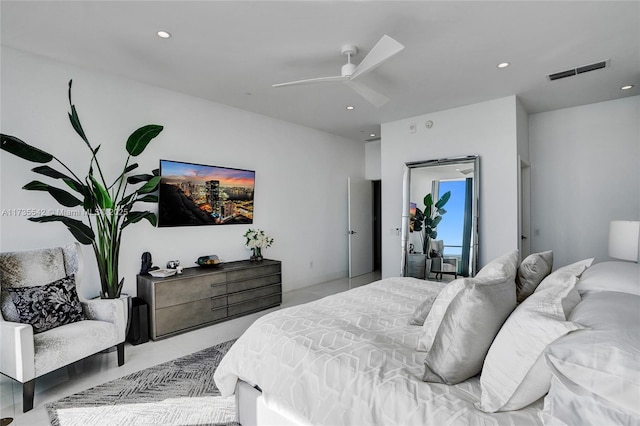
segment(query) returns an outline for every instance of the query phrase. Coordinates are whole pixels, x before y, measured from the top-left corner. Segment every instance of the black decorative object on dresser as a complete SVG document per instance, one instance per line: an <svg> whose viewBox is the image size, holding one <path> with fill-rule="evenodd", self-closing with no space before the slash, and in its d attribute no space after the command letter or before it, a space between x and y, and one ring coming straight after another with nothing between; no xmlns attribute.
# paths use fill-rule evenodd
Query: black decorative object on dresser
<svg viewBox="0 0 640 426"><path fill-rule="evenodd" d="M149 306L149 334L153 341L280 305L282 301L281 274L281 262L266 259L260 262L241 261L222 263L213 268L192 267L184 269L182 274L164 278L158 278L147 275L137 275L137 293Z"/></svg>

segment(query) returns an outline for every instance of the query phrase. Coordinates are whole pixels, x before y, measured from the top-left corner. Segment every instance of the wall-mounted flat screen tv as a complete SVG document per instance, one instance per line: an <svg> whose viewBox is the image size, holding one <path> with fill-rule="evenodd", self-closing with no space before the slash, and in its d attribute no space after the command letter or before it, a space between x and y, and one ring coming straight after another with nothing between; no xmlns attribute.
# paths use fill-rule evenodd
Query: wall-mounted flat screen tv
<svg viewBox="0 0 640 426"><path fill-rule="evenodd" d="M255 171L174 161L166 160L160 160L160 177L158 226L164 227L179 226L242 224L253 224L254 203Z"/></svg>

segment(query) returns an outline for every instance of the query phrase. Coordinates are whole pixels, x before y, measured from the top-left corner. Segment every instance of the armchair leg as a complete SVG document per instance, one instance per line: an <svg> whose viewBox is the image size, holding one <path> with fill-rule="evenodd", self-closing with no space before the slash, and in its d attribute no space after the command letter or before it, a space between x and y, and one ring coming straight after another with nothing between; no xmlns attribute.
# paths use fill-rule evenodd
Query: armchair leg
<svg viewBox="0 0 640 426"><path fill-rule="evenodd" d="M30 380L30 381L23 383L23 412L30 411L33 407L35 387L35 379Z"/></svg>
<svg viewBox="0 0 640 426"><path fill-rule="evenodd" d="M124 365L125 361L124 342L121 343L117 345L118 367Z"/></svg>

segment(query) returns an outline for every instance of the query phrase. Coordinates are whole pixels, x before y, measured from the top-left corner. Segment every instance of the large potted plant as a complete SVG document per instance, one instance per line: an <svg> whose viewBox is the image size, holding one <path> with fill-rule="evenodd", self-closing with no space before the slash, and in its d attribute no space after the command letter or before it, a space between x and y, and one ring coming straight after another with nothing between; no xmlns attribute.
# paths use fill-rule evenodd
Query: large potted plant
<svg viewBox="0 0 640 426"><path fill-rule="evenodd" d="M441 221L443 215L447 212L444 208L451 195L450 191L446 191L438 201L434 203L432 194L428 193L423 200L425 207L424 211L419 208L416 208L415 216L412 223L414 232L418 232L420 236L422 245L422 254L411 254L409 269L411 275L420 278L428 278L431 268L431 240L437 238L437 227Z"/></svg>
<svg viewBox="0 0 640 426"><path fill-rule="evenodd" d="M119 298L125 278L119 279L118 263L122 232L129 225L145 219L155 226L157 222L156 214L149 211L133 211L134 204L141 202L157 202L157 195L150 194L156 191L160 180L157 169L151 174L131 174L138 167L138 163L131 163L132 158L141 154L150 142L154 138L163 130L163 126L153 124L144 126L134 131L129 137L126 143L127 156L121 172L113 181L106 180L97 157L100 146L92 147L83 129L76 109L72 102L71 93L72 81L69 81L69 118L72 126L91 153L86 173L76 173L57 157L26 143L14 136L0 134L2 150L34 163L47 164L54 160L64 169L64 172L44 164L33 168L33 172L62 182L75 193L35 180L25 185L22 189L48 192L59 203L65 207L80 207L84 210L87 223L66 215L46 215L27 219L34 222L62 222L81 244L92 245L96 257L101 283L101 298Z"/></svg>

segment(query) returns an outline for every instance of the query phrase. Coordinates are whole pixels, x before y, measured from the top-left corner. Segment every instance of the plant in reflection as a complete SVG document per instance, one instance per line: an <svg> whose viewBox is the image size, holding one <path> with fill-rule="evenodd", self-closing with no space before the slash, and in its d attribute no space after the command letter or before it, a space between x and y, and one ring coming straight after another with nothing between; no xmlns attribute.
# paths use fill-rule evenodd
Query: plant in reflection
<svg viewBox="0 0 640 426"><path fill-rule="evenodd" d="M447 211L443 208L449 200L451 192L447 190L438 201L434 203L432 194L430 193L425 196L423 201L425 206L424 212L416 206L413 224L413 232L419 232L422 242L422 253L430 257L430 241L437 238L437 226L442 221L442 217Z"/></svg>

